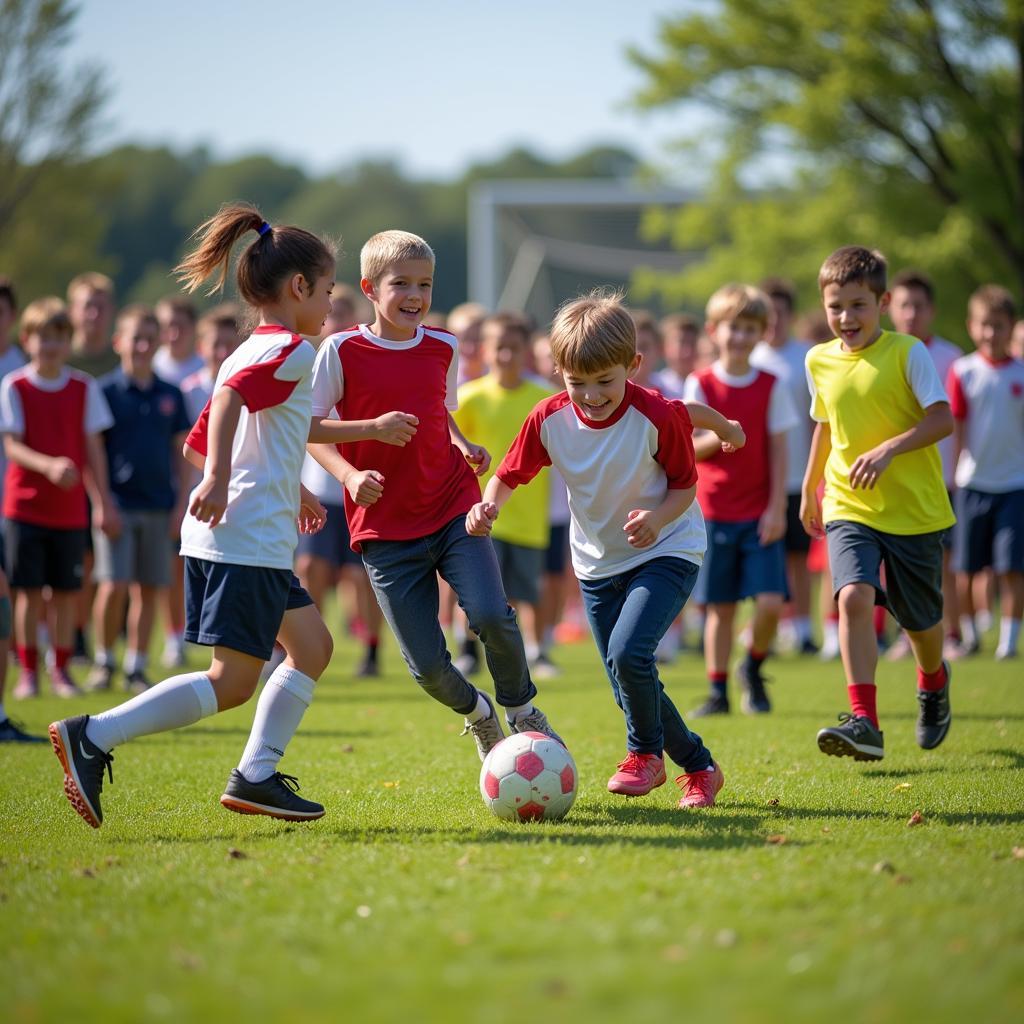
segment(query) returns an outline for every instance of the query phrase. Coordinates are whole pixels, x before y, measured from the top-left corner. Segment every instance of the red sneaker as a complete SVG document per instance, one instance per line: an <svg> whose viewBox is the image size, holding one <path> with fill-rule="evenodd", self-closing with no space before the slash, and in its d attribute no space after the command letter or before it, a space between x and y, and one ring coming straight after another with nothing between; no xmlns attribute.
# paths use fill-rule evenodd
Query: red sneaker
<svg viewBox="0 0 1024 1024"><path fill-rule="evenodd" d="M643 754L629 751L625 759L618 764L616 773L609 779L607 787L610 792L630 796L638 796L643 795L664 784L667 779L663 759L656 754Z"/></svg>
<svg viewBox="0 0 1024 1024"><path fill-rule="evenodd" d="M719 765L715 763L712 771L705 770L681 775L674 780L684 793L678 805L683 808L701 808L714 806L716 796L724 784L724 775Z"/></svg>

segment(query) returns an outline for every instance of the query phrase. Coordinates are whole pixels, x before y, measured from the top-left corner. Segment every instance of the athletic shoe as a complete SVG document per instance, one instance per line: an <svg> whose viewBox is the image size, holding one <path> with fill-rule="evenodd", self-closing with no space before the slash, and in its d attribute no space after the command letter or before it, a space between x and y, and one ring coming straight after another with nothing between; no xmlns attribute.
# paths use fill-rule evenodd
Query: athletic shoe
<svg viewBox="0 0 1024 1024"><path fill-rule="evenodd" d="M186 659L183 640L176 636L166 638L161 660L164 667L169 668L180 668L186 666Z"/></svg>
<svg viewBox="0 0 1024 1024"><path fill-rule="evenodd" d="M51 668L50 673L50 679L51 689L54 695L66 699L83 696L83 692L72 679L65 669Z"/></svg>
<svg viewBox="0 0 1024 1024"><path fill-rule="evenodd" d="M1011 649L1007 647L998 647L994 653L995 660L1000 661L1005 661L1014 660L1018 657L1018 653L1016 649Z"/></svg>
<svg viewBox="0 0 1024 1024"><path fill-rule="evenodd" d="M841 725L820 730L817 735L818 748L824 753L831 756L852 756L855 760L870 761L882 760L884 753L883 733L866 717L844 712L838 715Z"/></svg>
<svg viewBox="0 0 1024 1024"><path fill-rule="evenodd" d="M84 629L78 628L75 633L74 644L71 659L74 664L90 664L92 659L88 651Z"/></svg>
<svg viewBox="0 0 1024 1024"><path fill-rule="evenodd" d="M471 724L467 721L461 735L471 734L475 741L481 762L485 759L490 750L503 740L505 736L495 710L493 703L487 694L478 691L488 705L490 712L489 716Z"/></svg>
<svg viewBox="0 0 1024 1024"><path fill-rule="evenodd" d="M942 662L946 675L945 685L938 691L917 690L917 697L920 708L915 730L917 743L923 749L933 749L942 743L949 730L951 722L951 710L949 696L951 681L951 668L947 660Z"/></svg>
<svg viewBox="0 0 1024 1024"><path fill-rule="evenodd" d="M685 773L677 777L675 781L682 791L683 795L679 802L679 808L700 808L711 807L715 805L715 798L724 785L724 774L718 764L714 763L711 770L705 770L689 773Z"/></svg>
<svg viewBox="0 0 1024 1024"><path fill-rule="evenodd" d="M558 742L564 747L566 746L561 737L552 729L545 714L535 706L530 712L517 718L514 722L506 718L510 733L538 732L548 736Z"/></svg>
<svg viewBox="0 0 1024 1024"><path fill-rule="evenodd" d="M295 777L278 772L258 783L249 782L237 768L231 771L225 790L220 799L220 803L229 810L243 814L263 815L290 821L301 821L317 819L324 815L325 809L321 804L300 797L296 794L300 787Z"/></svg>
<svg viewBox="0 0 1024 1024"><path fill-rule="evenodd" d="M548 656L545 652L541 652L530 664L530 671L533 678L540 680L549 680L561 676L561 671L558 667Z"/></svg>
<svg viewBox="0 0 1024 1024"><path fill-rule="evenodd" d="M13 722L10 718L6 718L0 722L0 743L6 742L23 743L45 743L47 738L31 735L26 733L20 728L20 724Z"/></svg>
<svg viewBox="0 0 1024 1024"><path fill-rule="evenodd" d="M811 638L806 638L801 642L799 649L799 653L804 656L812 656L817 655L821 652L818 646Z"/></svg>
<svg viewBox="0 0 1024 1024"><path fill-rule="evenodd" d="M663 758L655 754L645 754L629 751L623 761L618 764L617 770L608 781L607 786L609 792L630 796L641 796L664 784L667 778Z"/></svg>
<svg viewBox="0 0 1024 1024"><path fill-rule="evenodd" d="M761 665L757 663L750 657L745 657L736 671L743 688L741 699L741 706L743 711L748 714L764 714L771 712L771 704L765 689L765 679L761 672Z"/></svg>
<svg viewBox="0 0 1024 1024"><path fill-rule="evenodd" d="M20 700L35 698L39 696L39 686L37 673L21 669L18 679L13 691L14 698Z"/></svg>
<svg viewBox="0 0 1024 1024"><path fill-rule="evenodd" d="M708 717L713 715L728 714L730 710L729 702L727 696L712 693L703 704L689 713L689 717L694 718Z"/></svg>
<svg viewBox="0 0 1024 1024"><path fill-rule="evenodd" d="M66 796L78 814L93 828L100 828L103 818L100 802L105 769L112 783L112 755L105 752L89 740L85 733L89 715L81 715L51 723L48 731L53 748L64 769L64 787Z"/></svg>
<svg viewBox="0 0 1024 1024"><path fill-rule="evenodd" d="M91 670L86 680L85 687L88 692L92 692L105 691L111 688L116 669L112 666L97 664Z"/></svg>
<svg viewBox="0 0 1024 1024"><path fill-rule="evenodd" d="M142 669L137 669L127 675L126 682L126 689L132 694L137 695L151 688L152 684Z"/></svg>
<svg viewBox="0 0 1024 1024"><path fill-rule="evenodd" d="M376 678L380 676L380 671L377 658L377 650L376 646L368 646L363 659L355 673L356 678Z"/></svg>

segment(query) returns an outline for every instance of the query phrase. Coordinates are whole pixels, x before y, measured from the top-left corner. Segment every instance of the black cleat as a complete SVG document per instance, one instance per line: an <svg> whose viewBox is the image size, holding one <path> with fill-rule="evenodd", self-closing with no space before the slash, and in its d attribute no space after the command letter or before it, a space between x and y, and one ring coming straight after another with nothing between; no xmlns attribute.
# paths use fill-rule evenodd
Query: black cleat
<svg viewBox="0 0 1024 1024"><path fill-rule="evenodd" d="M917 697L920 708L915 730L917 743L923 749L933 749L941 744L948 733L951 723L951 710L949 696L951 681L951 667L947 661L942 661L946 676L946 682L942 689L937 691L917 690Z"/></svg>
<svg viewBox="0 0 1024 1024"><path fill-rule="evenodd" d="M743 660L739 666L737 673L743 689L741 705L743 711L748 714L763 714L771 712L771 705L765 687L765 679L761 672L761 665L748 657Z"/></svg>
<svg viewBox="0 0 1024 1024"><path fill-rule="evenodd" d="M0 723L0 743L9 742L34 744L47 742L45 737L36 736L26 733L20 728L20 724L13 722L10 718L5 718Z"/></svg>
<svg viewBox="0 0 1024 1024"><path fill-rule="evenodd" d="M226 808L237 813L269 816L274 818L291 821L303 821L316 819L325 815L325 809L321 804L298 797L297 792L300 787L297 778L278 772L258 783L250 783L237 768L231 771L225 790L219 801Z"/></svg>
<svg viewBox="0 0 1024 1024"><path fill-rule="evenodd" d="M727 696L715 694L711 694L703 704L689 713L689 717L698 718L726 714L730 713L730 706Z"/></svg>
<svg viewBox="0 0 1024 1024"><path fill-rule="evenodd" d="M820 750L827 755L840 757L851 756L856 760L867 761L881 760L884 755L884 744L883 733L868 718L844 712L838 715L841 725L820 730L817 735L817 742Z"/></svg>
<svg viewBox="0 0 1024 1024"><path fill-rule="evenodd" d="M64 788L68 799L78 814L93 828L99 828L103 819L100 796L102 790L104 770L108 772L112 784L112 755L103 751L88 739L85 731L89 716L81 715L51 723L49 727L49 735L54 750L64 769Z"/></svg>
<svg viewBox="0 0 1024 1024"><path fill-rule="evenodd" d="M135 696L151 688L152 684L143 670L137 669L127 675L125 682L127 691Z"/></svg>

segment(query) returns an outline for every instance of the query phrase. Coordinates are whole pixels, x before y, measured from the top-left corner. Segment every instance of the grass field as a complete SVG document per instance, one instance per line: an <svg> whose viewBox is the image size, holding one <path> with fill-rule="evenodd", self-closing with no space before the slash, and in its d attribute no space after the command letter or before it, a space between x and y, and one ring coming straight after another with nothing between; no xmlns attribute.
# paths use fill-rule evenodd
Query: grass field
<svg viewBox="0 0 1024 1024"><path fill-rule="evenodd" d="M479 762L458 721L419 693L389 642L385 679L355 683L347 673L355 652L343 644L281 768L301 777L303 794L324 801L329 814L316 824L292 825L227 813L216 799L245 742L254 704L177 733L146 738L116 751L115 784L104 791L105 825L95 833L76 816L63 796L59 766L49 747L0 747L2 830L0 849L0 939L4 951L2 1019L12 1021L481 1021L804 1020L985 1022L1024 1019L1024 666L983 657L957 665L953 690L954 726L943 748L929 753L915 747L912 668L882 663L879 684L887 758L875 766L822 757L813 736L844 707L840 668L810 660L778 659L771 665L775 714L703 721L701 732L726 772L726 786L712 811L681 812L672 784L632 803L607 794L604 783L622 753L623 729L595 655L587 643L558 651L565 677L543 685L540 702L575 754L582 786L575 806L563 823L512 825L493 820L477 794ZM12 709L37 733L54 717L108 707L111 698L92 697L69 703L47 698ZM664 674L682 708L694 707L703 691L701 664L686 656Z"/></svg>

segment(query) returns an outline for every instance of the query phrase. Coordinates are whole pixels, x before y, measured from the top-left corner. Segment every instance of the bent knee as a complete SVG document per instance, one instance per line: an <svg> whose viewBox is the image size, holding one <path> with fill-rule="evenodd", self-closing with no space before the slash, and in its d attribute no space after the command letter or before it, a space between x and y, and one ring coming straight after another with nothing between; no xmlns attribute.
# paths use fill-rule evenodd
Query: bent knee
<svg viewBox="0 0 1024 1024"><path fill-rule="evenodd" d="M843 587L840 591L837 600L840 612L847 616L860 616L873 613L876 593L875 589L871 584L863 583L854 583Z"/></svg>

